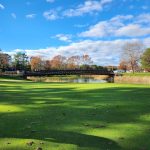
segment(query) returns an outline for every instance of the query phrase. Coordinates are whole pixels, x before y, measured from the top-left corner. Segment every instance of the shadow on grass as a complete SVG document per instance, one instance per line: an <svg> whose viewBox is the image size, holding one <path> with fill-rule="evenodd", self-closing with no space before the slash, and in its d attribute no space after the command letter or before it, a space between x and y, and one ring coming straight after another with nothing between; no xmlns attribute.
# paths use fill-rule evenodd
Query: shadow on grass
<svg viewBox="0 0 150 150"><path fill-rule="evenodd" d="M108 129L111 124L116 124L137 123L145 125L149 125L150 121L144 121L139 120L139 116L147 114L150 114L150 108L149 110L150 102L149 98L150 96L150 89L141 87L115 87L101 88L100 84L97 85L100 87L95 89L89 88L82 90L78 90L79 86L75 88L71 87L63 87L62 84L40 84L44 87L37 88L38 84L32 83L28 88L28 82L21 85L19 83L12 86L4 85L0 86L1 94L0 104L11 105L18 106L24 110L21 112L8 112L11 110L6 110L6 112L0 112L0 137L3 138L12 138L12 137L20 139L35 139L57 143L73 144L79 147L83 147L91 149L93 148L101 150L109 149L114 150L122 149L126 149L126 147L122 147L115 141L109 138L105 138L100 136L85 134L86 131L91 130L96 130L99 132L103 132L103 130ZM143 129L142 134L136 136L131 139L130 143L138 138L142 142L134 144L134 148L139 148L147 146L150 144L149 140L146 141L142 138L150 138L150 134L149 136ZM131 145L127 145L128 148Z"/></svg>

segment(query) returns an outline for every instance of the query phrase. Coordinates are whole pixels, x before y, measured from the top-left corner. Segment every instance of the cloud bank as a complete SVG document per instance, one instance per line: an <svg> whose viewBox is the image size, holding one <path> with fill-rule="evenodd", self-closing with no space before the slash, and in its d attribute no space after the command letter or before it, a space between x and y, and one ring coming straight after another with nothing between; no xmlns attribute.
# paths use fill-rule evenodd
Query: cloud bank
<svg viewBox="0 0 150 150"><path fill-rule="evenodd" d="M19 51L26 52L28 56L41 56L47 59L51 59L53 57L57 55L62 55L66 56L79 55L87 54L91 56L94 62L95 63L99 65L118 65L120 57L120 53L121 55L123 45L127 42L131 42L140 41L137 39L128 39L126 40L120 39L117 40L109 41L96 40L98 41L88 40L87 40L75 43L72 43L66 46L53 47L49 47L47 48L34 50L26 49L27 50L18 49L11 51L10 54L13 54ZM146 38L142 40L142 41L146 48L150 46L150 38Z"/></svg>
<svg viewBox="0 0 150 150"><path fill-rule="evenodd" d="M79 34L79 36L84 37L93 37L98 38L107 37L136 37L145 36L150 34L150 14L142 14L138 16L128 15L119 15L112 18L108 20L98 22L98 23L90 27L88 30L83 32Z"/></svg>

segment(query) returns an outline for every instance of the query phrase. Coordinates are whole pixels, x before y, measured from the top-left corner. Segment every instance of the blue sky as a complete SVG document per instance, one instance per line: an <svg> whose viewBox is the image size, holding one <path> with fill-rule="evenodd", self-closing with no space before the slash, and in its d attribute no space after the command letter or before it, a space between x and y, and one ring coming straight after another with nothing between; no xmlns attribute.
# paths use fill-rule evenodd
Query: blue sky
<svg viewBox="0 0 150 150"><path fill-rule="evenodd" d="M10 53L14 53L18 51L25 51L29 55L42 55L50 58L57 54L66 55L76 55L89 54L97 64L104 65L112 64L116 65L119 60L119 56L121 52L121 47L127 42L140 40L144 43L146 47L150 46L150 0L12 0L0 0L0 48L5 51Z"/></svg>

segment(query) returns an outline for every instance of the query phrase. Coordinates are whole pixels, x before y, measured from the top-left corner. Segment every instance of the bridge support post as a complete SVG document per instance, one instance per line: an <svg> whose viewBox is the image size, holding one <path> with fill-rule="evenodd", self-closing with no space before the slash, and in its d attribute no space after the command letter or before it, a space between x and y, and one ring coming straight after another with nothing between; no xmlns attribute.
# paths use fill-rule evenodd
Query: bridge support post
<svg viewBox="0 0 150 150"><path fill-rule="evenodd" d="M23 79L27 80L25 79L27 79L26 72L23 72L23 76L22 74Z"/></svg>
<svg viewBox="0 0 150 150"><path fill-rule="evenodd" d="M26 80L27 78L27 76L25 75L23 75L23 79Z"/></svg>
<svg viewBox="0 0 150 150"><path fill-rule="evenodd" d="M108 79L109 84L110 83L114 83L114 75L110 75Z"/></svg>

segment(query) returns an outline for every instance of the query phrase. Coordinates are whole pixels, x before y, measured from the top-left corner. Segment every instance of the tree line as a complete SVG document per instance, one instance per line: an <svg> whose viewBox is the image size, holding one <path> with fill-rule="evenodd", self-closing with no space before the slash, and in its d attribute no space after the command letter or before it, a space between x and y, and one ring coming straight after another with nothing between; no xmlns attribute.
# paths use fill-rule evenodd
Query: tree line
<svg viewBox="0 0 150 150"><path fill-rule="evenodd" d="M15 71L15 70L36 71L46 70L59 69L57 70L66 69L103 69L107 67L105 67L99 66L94 64L91 57L88 55L82 55L80 56L78 55L67 57L60 55L55 56L51 59L45 59L39 56L28 57L25 53L21 52L19 52L11 56L6 53L2 52L2 50L0 50L0 70L2 71L11 70ZM118 69L125 70L125 71L130 70L134 73L135 72L139 72L144 70L150 72L150 48L145 49L143 44L140 42L128 42L122 47L122 51L119 64Z"/></svg>
<svg viewBox="0 0 150 150"><path fill-rule="evenodd" d="M89 55L85 55L79 56L79 55L68 57L67 57L60 55L55 56L51 59L50 60L42 58L41 56L36 56L28 57L25 53L19 52L15 54L12 56L9 55L0 51L0 70L3 71L8 71L6 70L13 71L19 70L22 71L34 71L53 70L72 69L99 69L103 68L102 66L94 65L92 59Z"/></svg>

